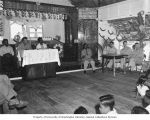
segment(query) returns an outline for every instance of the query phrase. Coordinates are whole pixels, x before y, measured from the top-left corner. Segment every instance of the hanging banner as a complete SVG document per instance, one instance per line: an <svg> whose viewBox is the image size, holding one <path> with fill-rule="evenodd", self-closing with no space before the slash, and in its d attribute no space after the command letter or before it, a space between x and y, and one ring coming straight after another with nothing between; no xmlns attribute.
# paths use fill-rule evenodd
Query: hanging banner
<svg viewBox="0 0 150 120"><path fill-rule="evenodd" d="M79 19L97 19L98 17L98 10L95 8L80 8L79 11Z"/></svg>
<svg viewBox="0 0 150 120"><path fill-rule="evenodd" d="M8 18L9 17L10 18L14 17L23 18L32 18L47 19L52 19L59 20L63 20L67 19L67 15L63 14L55 14L42 12L32 11L28 11L18 10L7 9L3 10L3 15L7 17Z"/></svg>

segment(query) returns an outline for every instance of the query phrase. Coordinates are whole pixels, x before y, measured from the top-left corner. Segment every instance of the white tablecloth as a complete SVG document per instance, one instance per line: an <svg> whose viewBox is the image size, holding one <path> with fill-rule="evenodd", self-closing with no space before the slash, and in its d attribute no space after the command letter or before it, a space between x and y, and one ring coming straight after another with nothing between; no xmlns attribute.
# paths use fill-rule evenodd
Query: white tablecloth
<svg viewBox="0 0 150 120"><path fill-rule="evenodd" d="M57 49L46 49L42 50L24 50L23 55L23 61L22 66L34 64L45 63L54 62L58 62L58 65L60 65L60 63L59 54Z"/></svg>

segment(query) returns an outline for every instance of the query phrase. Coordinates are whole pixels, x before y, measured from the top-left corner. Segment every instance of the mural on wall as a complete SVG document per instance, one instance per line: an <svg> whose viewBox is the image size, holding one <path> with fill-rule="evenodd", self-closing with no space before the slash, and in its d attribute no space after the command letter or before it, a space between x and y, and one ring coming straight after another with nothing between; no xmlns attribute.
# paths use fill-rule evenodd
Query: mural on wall
<svg viewBox="0 0 150 120"><path fill-rule="evenodd" d="M131 17L120 19L105 21L99 21L99 26L98 30L99 40L98 39L99 47L99 54L102 54L103 52L104 47L106 46L108 42L113 41L119 45L118 49L120 49L120 42L125 40L130 41L136 42L138 41L144 43L145 43L150 40L150 15L148 14L144 15L144 11L140 11L137 15L136 17Z"/></svg>
<svg viewBox="0 0 150 120"><path fill-rule="evenodd" d="M88 19L81 19L83 20L79 20L78 27L78 38L80 47L79 54L80 57L80 53L82 49L83 44L85 43L89 44L89 45L93 52L93 56L96 60L97 58L97 44L98 40L97 35L98 37L98 30L97 32L98 28L98 23L97 21L93 19L94 20L90 19L92 20Z"/></svg>
<svg viewBox="0 0 150 120"><path fill-rule="evenodd" d="M145 40L149 40L150 38L150 15L144 15L144 12L145 11L140 11L137 15L136 17L123 18L121 19L111 20L103 22L104 21L99 21L99 36L104 39L104 42L111 41L117 39L119 42L124 40L133 41L139 41L141 42ZM104 35L102 34L103 32L104 34ZM143 17L144 16L145 16L145 18Z"/></svg>
<svg viewBox="0 0 150 120"><path fill-rule="evenodd" d="M113 25L117 32L117 39L118 37L118 36L123 40L135 41L139 41L148 40L150 39L150 15L144 15L144 11L140 11L137 15L136 17L123 18L123 19L112 20L108 21L109 23Z"/></svg>
<svg viewBox="0 0 150 120"><path fill-rule="evenodd" d="M113 25L107 22L109 21L98 21L98 59L101 60L101 56L103 52L103 49L106 48L104 47L108 45L110 41L114 41L114 43L117 49L119 47L119 43L117 39L116 40L117 34L116 29L112 26Z"/></svg>

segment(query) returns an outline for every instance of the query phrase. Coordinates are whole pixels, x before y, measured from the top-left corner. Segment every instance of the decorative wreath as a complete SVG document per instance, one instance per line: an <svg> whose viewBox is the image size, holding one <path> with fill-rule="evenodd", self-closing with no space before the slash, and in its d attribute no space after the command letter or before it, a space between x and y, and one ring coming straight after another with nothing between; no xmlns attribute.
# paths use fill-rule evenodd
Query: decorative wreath
<svg viewBox="0 0 150 120"><path fill-rule="evenodd" d="M21 37L19 36L21 35L15 35L13 39L15 43L16 41L16 43L20 42Z"/></svg>
<svg viewBox="0 0 150 120"><path fill-rule="evenodd" d="M63 52L63 46L60 44L55 44L53 48L55 49L59 49L58 50L60 57Z"/></svg>

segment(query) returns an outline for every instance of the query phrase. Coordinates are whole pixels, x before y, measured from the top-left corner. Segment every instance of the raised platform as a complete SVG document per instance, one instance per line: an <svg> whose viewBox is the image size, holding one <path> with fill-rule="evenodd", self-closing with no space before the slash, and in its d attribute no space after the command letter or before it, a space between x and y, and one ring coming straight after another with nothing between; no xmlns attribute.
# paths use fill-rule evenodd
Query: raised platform
<svg viewBox="0 0 150 120"><path fill-rule="evenodd" d="M62 61L61 66L56 66L56 72L70 71L74 70L78 70L83 69L81 67L81 63L79 62L63 62ZM21 75L22 71L22 69L21 67L18 71L14 71L10 73L7 73L7 75L11 78L22 77L22 73ZM99 67L100 67L100 65L97 61L96 63L96 66Z"/></svg>

